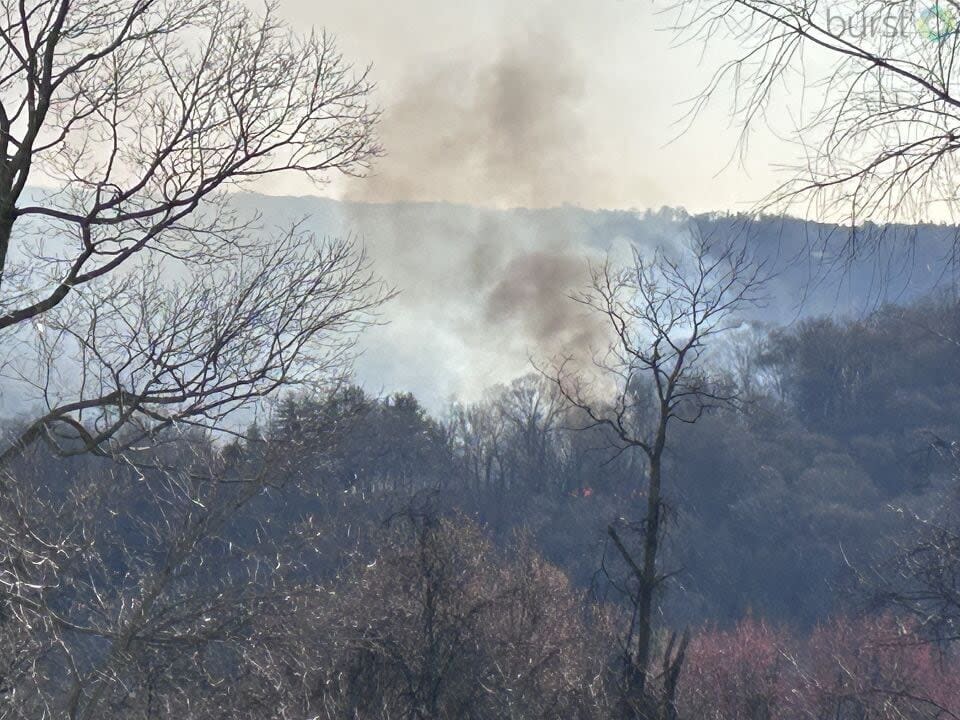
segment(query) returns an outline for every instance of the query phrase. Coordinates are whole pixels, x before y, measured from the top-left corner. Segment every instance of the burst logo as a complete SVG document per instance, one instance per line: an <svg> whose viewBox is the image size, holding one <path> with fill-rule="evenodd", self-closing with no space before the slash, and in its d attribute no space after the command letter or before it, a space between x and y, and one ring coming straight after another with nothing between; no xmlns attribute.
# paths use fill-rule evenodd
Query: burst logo
<svg viewBox="0 0 960 720"><path fill-rule="evenodd" d="M957 30L957 20L953 11L949 8L941 6L938 2L921 12L917 20L917 29L922 36L933 42L941 42Z"/></svg>

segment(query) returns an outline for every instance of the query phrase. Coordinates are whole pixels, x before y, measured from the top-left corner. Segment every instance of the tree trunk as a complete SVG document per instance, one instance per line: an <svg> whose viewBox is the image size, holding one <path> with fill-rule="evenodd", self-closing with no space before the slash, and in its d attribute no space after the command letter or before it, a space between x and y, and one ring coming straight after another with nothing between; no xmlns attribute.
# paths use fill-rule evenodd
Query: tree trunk
<svg viewBox="0 0 960 720"><path fill-rule="evenodd" d="M0 288L2 288L4 279L4 270L6 266L13 226L16 216L14 209L9 203L0 203Z"/></svg>
<svg viewBox="0 0 960 720"><path fill-rule="evenodd" d="M636 599L636 611L637 633L635 651L629 659L627 678L627 692L633 716L639 720L653 720L660 715L660 704L650 691L649 680L653 638L653 602L658 585L657 560L662 519L662 498L661 493L663 452L665 447L667 425L669 421L668 403L662 403L656 436L647 453L649 468L647 507L643 530L643 553L642 564L639 568L628 556L626 550L619 541L615 532L611 533L621 552L632 567L638 581L638 591Z"/></svg>
<svg viewBox="0 0 960 720"><path fill-rule="evenodd" d="M635 651L627 650L624 697L627 716L640 720L654 720L658 715L660 704L649 692L648 682L653 640L653 626L652 619L653 601L658 583L656 558L659 548L659 536L662 519L661 480L662 455L663 445L657 444L655 452L650 453L650 479L648 493L648 502L643 535L643 565L637 564L621 540L614 526L608 527L608 532L620 554L631 569L638 582L638 591L635 600L637 631Z"/></svg>
<svg viewBox="0 0 960 720"><path fill-rule="evenodd" d="M652 615L654 596L657 584L657 558L661 518L661 469L662 451L656 451L650 455L650 471L647 508L643 536L643 562L638 595L636 653L634 657L635 675L637 685L636 696L644 706L649 705L646 701L648 690L647 684L653 638Z"/></svg>

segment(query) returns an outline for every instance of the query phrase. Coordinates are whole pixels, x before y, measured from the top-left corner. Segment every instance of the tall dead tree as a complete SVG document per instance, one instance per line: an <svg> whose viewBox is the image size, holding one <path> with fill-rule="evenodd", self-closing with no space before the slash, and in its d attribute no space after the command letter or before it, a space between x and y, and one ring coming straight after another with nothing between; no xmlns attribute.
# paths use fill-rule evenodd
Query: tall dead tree
<svg viewBox="0 0 960 720"><path fill-rule="evenodd" d="M679 253L660 249L649 259L637 248L630 266L620 269L607 263L593 270L590 288L573 298L597 314L613 338L607 349L594 357L595 375L578 370L573 357L560 361L550 374L564 395L586 418L584 428L605 427L618 451L640 450L647 459L647 475L640 483L646 495L646 511L640 526L640 553L637 561L615 522L609 526L610 537L634 577L635 627L627 648L626 692L636 717L650 718L660 712L650 690L654 629L653 619L655 598L665 578L658 565L664 522L663 464L671 422L695 423L710 408L728 405L736 399L735 391L711 373L707 349L711 339L734 326L739 309L758 300L765 280L763 268L743 246L693 235ZM667 684L676 684L675 672L668 663ZM682 661L683 642L675 648Z"/></svg>
<svg viewBox="0 0 960 720"><path fill-rule="evenodd" d="M277 20L272 3L259 14L232 0L102 0L36 0L25 2L0 1L0 371L7 391L45 409L0 451L2 465L41 438L60 451L110 453L172 425L218 426L226 414L282 386L342 372L354 335L385 297L360 251L349 241L321 241L295 227L267 233L258 218L243 214L228 193L249 181L287 171L321 181L331 172L362 174L379 151L374 132L378 112L369 106L367 72L352 70L327 34L296 35Z"/></svg>

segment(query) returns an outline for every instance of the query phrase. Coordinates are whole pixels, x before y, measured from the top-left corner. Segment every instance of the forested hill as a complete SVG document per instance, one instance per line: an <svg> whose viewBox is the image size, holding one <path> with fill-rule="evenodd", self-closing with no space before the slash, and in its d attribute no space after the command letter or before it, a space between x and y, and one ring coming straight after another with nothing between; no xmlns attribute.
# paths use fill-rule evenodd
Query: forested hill
<svg viewBox="0 0 960 720"><path fill-rule="evenodd" d="M906 303L939 288L952 288L956 274L952 258L958 228L947 226L865 226L852 235L848 230L789 218L719 214L691 216L681 210L638 211L588 210L570 206L540 210L501 210L440 203L375 204L337 201L318 197L286 197L244 193L233 197L238 218L256 218L265 235L295 225L320 237L354 237L364 242L372 269L399 293L380 312L381 325L368 328L361 339L362 354L356 365L356 380L368 389L412 392L431 410L440 411L452 398L475 400L494 384L507 382L530 371L530 358L548 358L560 352L583 352L597 341L595 324L568 296L587 282L588 264L609 256L616 262L627 262L633 247L650 250L657 247L682 249L690 233L744 239L774 274L763 305L752 310L752 319L766 326L785 325L809 316L862 317L887 302ZM0 386L0 415L14 415L39 402L21 383ZM853 247L861 249L861 260L848 266L845 253ZM34 188L29 195L37 202L50 193ZM45 236L45 250L53 253L54 240Z"/></svg>
<svg viewBox="0 0 960 720"><path fill-rule="evenodd" d="M591 340L568 292L583 282L587 260L624 258L632 247L679 246L686 233L741 235L776 271L765 307L755 310L757 326L727 369L751 401L745 413L711 413L695 426L677 425L666 462L673 485L668 502L681 509L671 520L666 559L680 575L666 614L679 622L734 622L748 613L807 626L835 612L849 585L897 550L905 516L950 502L951 443L960 437L956 413L960 384L958 308L950 259L956 229L944 226L864 228L851 239L875 249L866 261L844 268L842 250L851 234L800 220L719 215L691 217L677 210L640 213L575 209L501 211L440 204L354 204L322 199L237 195L237 208L258 211L265 227L300 220L319 235L360 235L369 250L372 267L401 292L363 338L354 387L326 398L292 398L262 432L295 447L288 460L310 492L270 509L276 528L289 527L314 514L329 524L330 559L356 543L351 528L381 521L409 493L437 493L442 507L469 515L504 541L521 530L582 589L594 582L611 518L640 516L643 499L636 486L644 471L638 455L610 457L603 438L577 432L555 394L531 373L530 357ZM36 460L32 470L47 480L80 472L100 473L99 466ZM257 447L237 445L241 459Z"/></svg>
<svg viewBox="0 0 960 720"><path fill-rule="evenodd" d="M918 531L956 506L954 472L960 431L956 410L960 397L960 307L955 300L938 299L883 309L862 320L842 322L819 316L756 337L732 369L746 403L743 411L710 412L695 425L674 424L667 456L669 527L663 564L674 576L662 612L675 625L709 623L728 626L749 615L796 627L810 627L858 602L882 580L900 577L890 564ZM281 547L301 547L289 535L309 531L311 573L332 578L342 562L363 558L382 523L411 503L459 520L473 519L505 548L519 538L563 570L577 588L609 592L599 569L616 565L605 531L612 518L637 518L644 506L643 459L638 453L615 453L602 430L581 431L583 424L542 377L531 374L488 392L482 401L431 414L414 395L387 393L378 397L353 386L319 397L288 396L273 419L249 433L249 440L224 447L203 435L172 436L151 453L172 466L199 457L220 457L232 474L258 466L263 447L282 447L283 465L271 470L271 489L236 519L238 538L259 528ZM40 447L20 470L55 495L96 484L110 464L98 458L56 459ZM96 509L97 524L118 548L137 539L137 522L154 522L160 509L137 501L140 484L117 485L136 509L130 517Z"/></svg>
<svg viewBox="0 0 960 720"><path fill-rule="evenodd" d="M770 325L787 324L799 318L820 315L861 317L886 302L908 302L938 287L952 287L956 271L951 260L958 229L951 226L863 226L853 234L846 229L789 218L718 214L694 216L669 207L656 211L588 210L570 206L541 210L497 210L439 203L376 204L341 202L315 197L274 197L246 194L238 197L238 207L261 211L264 224L281 224L298 219L320 236L357 235L367 246L374 268L401 293L384 311L385 327L372 329L363 340L367 351L358 368L359 380L373 387L412 391L431 407L440 408L451 396L477 398L484 388L527 372L531 355L549 355L561 349L575 349L591 340L568 294L585 283L587 263L609 254L615 259L625 260L632 247L678 246L692 229L705 235L745 238L776 272L766 301L755 317ZM868 249L856 264L846 265L850 248Z"/></svg>

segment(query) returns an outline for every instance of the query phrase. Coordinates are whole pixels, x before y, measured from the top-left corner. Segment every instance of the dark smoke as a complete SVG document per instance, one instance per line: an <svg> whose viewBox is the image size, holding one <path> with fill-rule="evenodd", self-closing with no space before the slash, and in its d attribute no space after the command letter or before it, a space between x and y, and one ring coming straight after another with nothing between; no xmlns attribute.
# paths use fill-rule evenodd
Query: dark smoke
<svg viewBox="0 0 960 720"><path fill-rule="evenodd" d="M477 68L453 59L410 78L393 98L383 117L381 135L387 154L370 177L351 186L346 199L382 201L409 200L471 203L482 197L484 205L545 207L582 197L591 184L599 181L592 168L582 107L586 82L576 51L561 39L561 33L538 28L527 28L493 53L490 64Z"/></svg>
<svg viewBox="0 0 960 720"><path fill-rule="evenodd" d="M567 296L585 284L585 258L564 254L551 254L539 250L514 258L487 294L483 317L488 323L505 331L521 333L538 353L584 350L602 338L598 317L589 315L585 309L574 304Z"/></svg>
<svg viewBox="0 0 960 720"><path fill-rule="evenodd" d="M528 27L512 34L499 49L494 49L487 65L477 68L452 59L410 78L385 111L381 135L387 153L369 177L351 185L346 199L353 201L351 221L366 241L378 270L403 293L388 312L395 326L407 324L410 318L431 317L430 327L418 326L423 333L453 333L453 338L431 338L463 349L477 364L468 370L470 383L480 387L529 369L529 356L547 357L559 352L582 351L604 339L594 319L568 297L588 281L587 263L600 255L585 243L586 231L575 223L548 223L521 209L505 214L476 211L474 224L446 223L443 205L420 210L434 219L429 226L413 221L407 205L367 205L395 200L465 203L484 197L484 206L540 208L588 195L591 187L614 179L600 180L593 168L585 129L583 64L560 32Z"/></svg>

